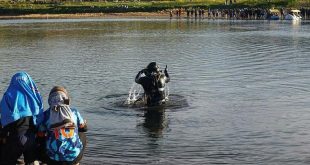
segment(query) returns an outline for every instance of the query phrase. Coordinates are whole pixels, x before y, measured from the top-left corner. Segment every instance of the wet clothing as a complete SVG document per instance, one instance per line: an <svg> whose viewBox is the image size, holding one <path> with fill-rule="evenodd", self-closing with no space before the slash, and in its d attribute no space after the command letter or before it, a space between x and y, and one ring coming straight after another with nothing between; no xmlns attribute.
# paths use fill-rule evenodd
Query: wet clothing
<svg viewBox="0 0 310 165"><path fill-rule="evenodd" d="M51 162L62 164L62 163L69 164L73 164L73 162L78 162L82 157L83 152L85 145L84 146L81 139L79 136L79 132L86 132L87 127L79 128L80 124L85 125L84 120L80 114L75 108L71 108L73 116L74 122L75 127L63 127L51 128L50 115L50 108L44 112L44 124L40 127L40 131L44 131L47 133L46 148L46 152ZM52 164L54 163L49 163Z"/></svg>
<svg viewBox="0 0 310 165"><path fill-rule="evenodd" d="M7 90L4 94L0 104L1 122L3 127L1 130L2 137L0 138L5 141L1 147L1 164L16 164L18 158L23 154L24 158L26 164L31 163L35 160L36 155L35 151L36 147L35 140L35 135L37 127L43 120L43 104L42 98L34 82L29 75L25 72L17 72L12 78L9 86Z"/></svg>
<svg viewBox="0 0 310 165"><path fill-rule="evenodd" d="M163 73L159 71L157 72L150 72L149 70L145 69L143 70L142 70L136 75L135 82L142 85L142 86L144 90L144 95L146 102L148 106L161 105L165 100L165 86L170 80L169 76L166 70L164 74Z"/></svg>

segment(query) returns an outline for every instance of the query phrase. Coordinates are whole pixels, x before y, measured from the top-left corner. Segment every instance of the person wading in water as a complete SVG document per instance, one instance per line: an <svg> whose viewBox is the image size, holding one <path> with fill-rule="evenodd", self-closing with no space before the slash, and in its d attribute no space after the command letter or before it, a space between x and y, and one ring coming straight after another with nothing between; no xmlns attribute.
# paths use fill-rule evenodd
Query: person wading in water
<svg viewBox="0 0 310 165"><path fill-rule="evenodd" d="M146 68L139 71L135 78L135 82L142 85L142 86L144 90L144 101L146 101L146 105L149 106L153 106L160 105L164 104L166 100L165 91L165 86L170 80L170 78L167 69L167 65L166 67L163 74L162 72L159 68L159 66L155 63L157 62L151 62Z"/></svg>

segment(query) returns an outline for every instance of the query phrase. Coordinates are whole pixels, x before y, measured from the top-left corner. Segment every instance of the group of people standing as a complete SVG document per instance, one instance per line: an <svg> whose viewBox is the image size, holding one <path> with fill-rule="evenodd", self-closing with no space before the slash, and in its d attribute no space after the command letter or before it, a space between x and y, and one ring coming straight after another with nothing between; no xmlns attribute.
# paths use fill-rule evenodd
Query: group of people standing
<svg viewBox="0 0 310 165"><path fill-rule="evenodd" d="M4 94L0 104L1 123L0 134L0 164L9 165L13 165L17 164L19 158L23 155L24 161L27 165L35 164L36 160L39 160L47 164L78 164L82 157L86 144L86 137L84 133L87 129L86 122L78 111L70 106L70 98L67 91L64 87L58 86L53 87L50 92L48 100L49 108L44 111L42 98L34 81L27 72L17 72L12 78L9 86Z"/></svg>
<svg viewBox="0 0 310 165"><path fill-rule="evenodd" d="M182 18L182 13L185 12L186 12L186 18L202 18L202 20L205 16L205 9L201 8L187 8L185 11L183 8L179 8L179 9L170 10L170 18L172 18L174 13L175 13L177 19L178 18Z"/></svg>
<svg viewBox="0 0 310 165"><path fill-rule="evenodd" d="M253 7L255 8L224 8L220 9L212 8L206 9L199 7L190 7L186 9L181 8L175 9L170 10L169 13L170 18L179 18L177 19L185 18L189 19L193 18L198 19L205 19L203 18L212 19L227 19L248 20L266 20L271 13L269 8ZM300 10L300 14L305 20L310 18L310 9L302 8ZM282 8L280 9L278 15L279 13L280 18L284 18L285 14L285 10L288 10L283 8ZM185 14L186 12L186 16L182 16Z"/></svg>

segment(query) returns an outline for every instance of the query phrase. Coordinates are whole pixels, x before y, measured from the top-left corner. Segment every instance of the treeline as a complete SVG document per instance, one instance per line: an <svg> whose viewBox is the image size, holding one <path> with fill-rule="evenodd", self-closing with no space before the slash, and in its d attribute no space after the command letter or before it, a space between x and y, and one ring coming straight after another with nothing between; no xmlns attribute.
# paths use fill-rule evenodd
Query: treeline
<svg viewBox="0 0 310 165"><path fill-rule="evenodd" d="M63 14L84 13L114 13L135 12L154 12L163 10L167 9L165 7L159 8L161 7L153 7L149 6L143 7L123 7L113 6L109 7L89 6L54 6L56 7L44 8L37 9L13 8L0 8L0 15L14 15L35 14Z"/></svg>
<svg viewBox="0 0 310 165"><path fill-rule="evenodd" d="M148 12L167 11L176 8L187 8L194 7L192 8L213 9L233 9L256 8L295 8L299 9L303 8L310 9L310 0L185 0L165 1L133 0L63 0L0 0L0 15L12 15L35 14L62 14L85 13L109 13L132 12Z"/></svg>

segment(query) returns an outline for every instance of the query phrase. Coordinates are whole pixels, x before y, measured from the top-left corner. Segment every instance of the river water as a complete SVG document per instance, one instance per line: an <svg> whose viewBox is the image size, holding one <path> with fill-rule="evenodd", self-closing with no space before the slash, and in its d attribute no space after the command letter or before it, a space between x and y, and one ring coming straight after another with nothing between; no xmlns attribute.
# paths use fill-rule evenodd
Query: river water
<svg viewBox="0 0 310 165"><path fill-rule="evenodd" d="M55 85L61 85L67 88L72 99L72 105L77 107L88 123L88 144L81 164L208 164L310 164L310 22L264 21L187 20L151 19L62 19L30 20L0 20L0 95L5 91L13 74L21 70L27 71L36 82L43 97L46 109L49 90ZM144 108L134 108L123 105L134 82L134 78L139 70L145 68L148 62L156 61L163 69L167 64L171 79L169 84L170 102L167 106L150 109Z"/></svg>

